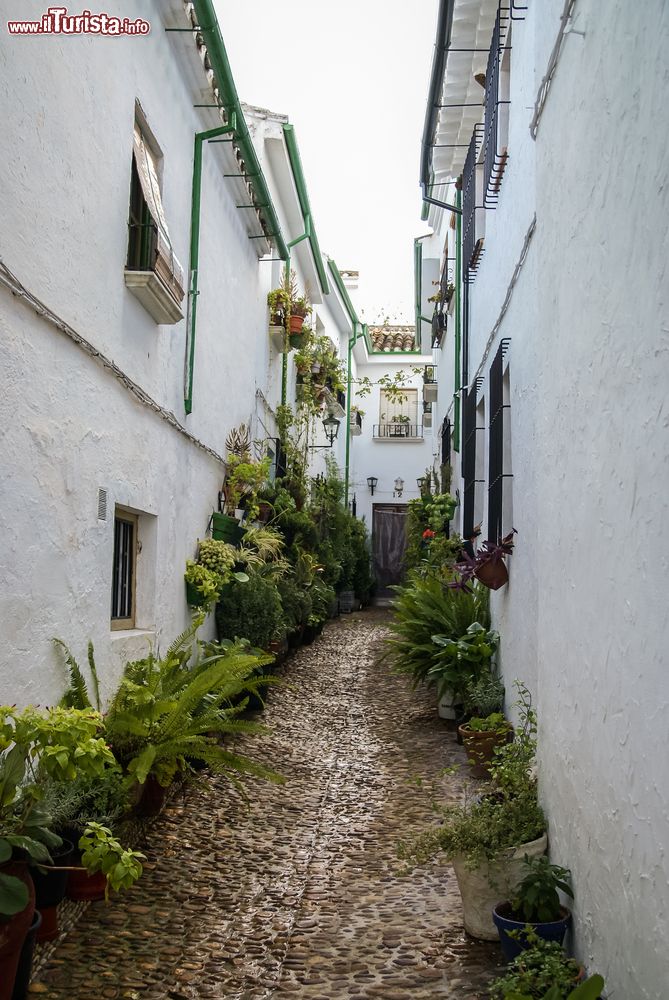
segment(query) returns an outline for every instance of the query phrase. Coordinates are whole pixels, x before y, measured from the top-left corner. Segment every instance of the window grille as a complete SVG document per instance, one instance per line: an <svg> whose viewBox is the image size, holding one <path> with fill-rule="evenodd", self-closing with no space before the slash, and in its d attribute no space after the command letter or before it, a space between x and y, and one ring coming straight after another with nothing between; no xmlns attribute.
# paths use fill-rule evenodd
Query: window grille
<svg viewBox="0 0 669 1000"><path fill-rule="evenodd" d="M114 539L111 612L112 628L134 628L135 608L135 566L137 539L137 518L133 514L116 512L114 524Z"/></svg>
<svg viewBox="0 0 669 1000"><path fill-rule="evenodd" d="M492 37L486 73L486 83L484 137L483 205L487 208L496 208L499 190L507 161L507 149L501 139L500 105L506 106L510 102L500 99L500 78L502 47L502 32L508 22L508 10L499 6Z"/></svg>
<svg viewBox="0 0 669 1000"><path fill-rule="evenodd" d="M504 386L503 363L508 343L506 339L501 343L490 367L489 382L490 415L489 428L488 508L488 538L496 542L504 535L504 480L511 477L504 470L504 444L505 440L504 411L509 405L504 403Z"/></svg>
<svg viewBox="0 0 669 1000"><path fill-rule="evenodd" d="M462 186L462 247L465 284L473 281L483 252L483 243L482 234L477 232L477 208L483 208L481 204L477 205L477 164L483 136L483 124L475 125L463 169Z"/></svg>
<svg viewBox="0 0 669 1000"><path fill-rule="evenodd" d="M462 429L463 437L462 467L464 492L463 499L462 534L465 539L471 538L474 528L475 493L476 489L476 399L477 393L476 386L472 385L466 394L464 400Z"/></svg>
<svg viewBox="0 0 669 1000"><path fill-rule="evenodd" d="M441 465L451 464L451 436L452 430L450 421L448 418L444 418L441 434Z"/></svg>

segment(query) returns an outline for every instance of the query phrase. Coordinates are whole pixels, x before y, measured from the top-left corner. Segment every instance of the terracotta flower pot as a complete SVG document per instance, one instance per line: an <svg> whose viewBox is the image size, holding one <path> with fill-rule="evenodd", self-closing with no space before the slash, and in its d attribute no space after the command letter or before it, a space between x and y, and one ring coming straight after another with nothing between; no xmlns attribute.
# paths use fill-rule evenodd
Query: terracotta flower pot
<svg viewBox="0 0 669 1000"><path fill-rule="evenodd" d="M295 315L291 315L290 320L290 334L299 334L302 330L304 321L304 317Z"/></svg>
<svg viewBox="0 0 669 1000"><path fill-rule="evenodd" d="M495 759L495 749L502 746L513 738L513 730L511 726L505 731L501 732L493 730L485 731L471 731L466 723L458 727L458 731L468 755L468 760L470 764L472 775L476 777L486 778L490 777L489 764Z"/></svg>
<svg viewBox="0 0 669 1000"><path fill-rule="evenodd" d="M26 885L29 892L29 899L25 909L10 917L0 917L0 1000L11 1000L22 948L33 921L35 909L35 890L26 862L10 862L0 867L2 874L17 878Z"/></svg>
<svg viewBox="0 0 669 1000"><path fill-rule="evenodd" d="M498 590L508 582L508 571L505 563L501 560L496 562L488 562L484 563L477 569L475 574L478 580L491 590Z"/></svg>
<svg viewBox="0 0 669 1000"><path fill-rule="evenodd" d="M69 872L66 894L68 899L78 901L95 901L104 899L107 881L104 873L100 872L91 875L83 868Z"/></svg>

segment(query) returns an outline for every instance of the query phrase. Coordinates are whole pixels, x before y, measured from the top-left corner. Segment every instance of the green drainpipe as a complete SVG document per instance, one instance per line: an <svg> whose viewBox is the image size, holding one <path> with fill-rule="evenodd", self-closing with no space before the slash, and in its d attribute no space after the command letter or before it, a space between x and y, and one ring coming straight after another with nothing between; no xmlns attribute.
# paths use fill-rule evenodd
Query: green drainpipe
<svg viewBox="0 0 669 1000"><path fill-rule="evenodd" d="M460 359L461 349L461 238L462 216L461 211L456 216L456 243L455 304L455 365L453 446L455 451L460 452L460 427L461 387ZM456 192L456 207L461 209L462 192L459 188Z"/></svg>
<svg viewBox="0 0 669 1000"><path fill-rule="evenodd" d="M201 196L203 145L209 140L228 133L234 133L236 129L236 113L232 112L229 124L195 134L191 218L190 263L190 277L188 299L187 341L188 345L187 354L186 382L184 403L186 415L192 413L194 363L198 288L199 244L201 208Z"/></svg>
<svg viewBox="0 0 669 1000"><path fill-rule="evenodd" d="M291 256L290 252L293 247L306 239L311 239L311 221L310 216L306 216L304 220L305 224L305 232L300 236L287 243L288 252L288 256L285 263L285 275L286 285L290 280ZM288 355L288 345L287 341L289 335L287 330L282 359L282 385L281 400L282 406L286 406L287 396Z"/></svg>

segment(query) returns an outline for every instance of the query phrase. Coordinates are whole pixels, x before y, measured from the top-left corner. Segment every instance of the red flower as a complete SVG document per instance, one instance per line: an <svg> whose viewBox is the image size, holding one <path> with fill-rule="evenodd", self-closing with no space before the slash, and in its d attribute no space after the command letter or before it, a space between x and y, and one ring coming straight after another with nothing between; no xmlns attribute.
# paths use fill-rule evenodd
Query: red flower
<svg viewBox="0 0 669 1000"><path fill-rule="evenodd" d="M426 529L423 533L422 538L425 539L430 539L435 537L435 532L430 529Z"/></svg>

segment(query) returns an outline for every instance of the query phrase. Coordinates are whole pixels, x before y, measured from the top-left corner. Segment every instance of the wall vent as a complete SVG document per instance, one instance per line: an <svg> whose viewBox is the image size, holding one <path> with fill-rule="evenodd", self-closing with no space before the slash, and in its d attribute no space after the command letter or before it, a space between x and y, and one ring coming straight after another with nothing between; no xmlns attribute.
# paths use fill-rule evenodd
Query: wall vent
<svg viewBox="0 0 669 1000"><path fill-rule="evenodd" d="M98 496L98 520L107 521L107 490L99 487Z"/></svg>

